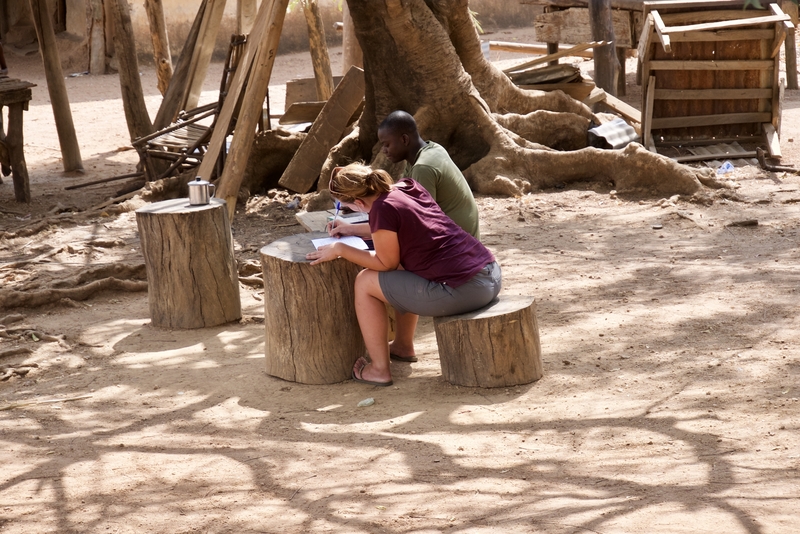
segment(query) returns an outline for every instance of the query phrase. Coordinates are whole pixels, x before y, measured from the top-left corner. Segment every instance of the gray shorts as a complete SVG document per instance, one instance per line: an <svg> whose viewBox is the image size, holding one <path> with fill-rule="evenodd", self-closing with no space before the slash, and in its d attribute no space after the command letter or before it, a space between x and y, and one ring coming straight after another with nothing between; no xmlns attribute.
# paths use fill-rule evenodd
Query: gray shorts
<svg viewBox="0 0 800 534"><path fill-rule="evenodd" d="M496 261L487 265L467 282L457 288L441 283L429 281L413 273L402 270L379 272L379 284L384 296L397 312L414 314L433 317L455 315L476 310L490 303L501 291L501 269Z"/></svg>

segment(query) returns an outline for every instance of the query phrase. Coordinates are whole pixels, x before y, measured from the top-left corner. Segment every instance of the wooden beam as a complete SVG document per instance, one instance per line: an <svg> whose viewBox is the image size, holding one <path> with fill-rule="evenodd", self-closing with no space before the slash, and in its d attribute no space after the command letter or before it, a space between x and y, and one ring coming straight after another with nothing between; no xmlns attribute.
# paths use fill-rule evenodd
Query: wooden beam
<svg viewBox="0 0 800 534"><path fill-rule="evenodd" d="M105 17L102 0L91 0L91 10L90 49L89 72L96 75L102 75L106 73L106 36L104 27L105 23Z"/></svg>
<svg viewBox="0 0 800 534"><path fill-rule="evenodd" d="M333 92L334 86L330 62L323 23L318 7L317 0L304 0L303 7L308 29L309 43L316 83L317 91L317 100L322 101L328 100Z"/></svg>
<svg viewBox="0 0 800 534"><path fill-rule="evenodd" d="M162 95L165 95L168 86L173 73L173 67L166 24L163 7L163 0L145 0L145 8L149 22L158 82L157 86Z"/></svg>
<svg viewBox="0 0 800 534"><path fill-rule="evenodd" d="M721 21L682 26L667 27L663 30L667 34L686 32L705 31L716 30L735 27L787 21L791 20L788 15L776 15Z"/></svg>
<svg viewBox="0 0 800 534"><path fill-rule="evenodd" d="M670 38L666 31L666 27L658 11L653 11L651 15L653 19L654 28L659 39L665 52L670 53L671 49Z"/></svg>
<svg viewBox="0 0 800 534"><path fill-rule="evenodd" d="M245 45L243 54L235 72L230 87L216 121L214 130L208 145L206 153L198 170L198 176L205 178L211 178L219 155L226 141L229 127L241 97L241 93L247 79L250 74L251 66L263 40L270 14L275 0L263 0L257 14L253 29Z"/></svg>
<svg viewBox="0 0 800 534"><path fill-rule="evenodd" d="M716 70L771 70L775 67L773 60L725 60L721 61L705 60L689 61L691 60L653 60L649 62L649 70L701 70L705 71Z"/></svg>
<svg viewBox="0 0 800 534"><path fill-rule="evenodd" d="M235 210L238 194L252 148L257 126L263 115L263 109L289 0L272 0L263 41L260 45L250 73L229 152L217 189L217 196L227 202L228 213L232 221Z"/></svg>
<svg viewBox="0 0 800 534"><path fill-rule="evenodd" d="M253 28L257 11L257 4L256 0L237 0L236 9L236 14L237 28L236 33L239 35L246 35L250 34Z"/></svg>
<svg viewBox="0 0 800 534"><path fill-rule="evenodd" d="M207 5L208 0L202 0L194 21L184 44L175 69L154 121L154 129L159 130L166 127L175 120L180 111L192 61L192 56Z"/></svg>
<svg viewBox="0 0 800 534"><path fill-rule="evenodd" d="M662 129L702 126L713 126L730 124L749 123L758 123L769 122L772 118L770 112L754 112L750 113L737 113L706 115L676 117L656 118L652 119L652 130Z"/></svg>
<svg viewBox="0 0 800 534"><path fill-rule="evenodd" d="M46 0L29 0L46 77L48 91L52 107L61 150L64 170L68 172L73 171L83 171L82 160L73 121L64 75L62 70L52 21Z"/></svg>
<svg viewBox="0 0 800 534"><path fill-rule="evenodd" d="M647 79L647 84L645 88L645 101L642 114L642 143L647 149L653 152L657 152L654 145L652 137L652 133L653 109L656 80L654 76L649 76Z"/></svg>
<svg viewBox="0 0 800 534"><path fill-rule="evenodd" d="M757 157L757 151L745 151L743 152L718 153L701 154L697 154L682 156L670 157L675 161L681 163L685 163L709 160L730 159L740 159ZM689 141L687 144L691 144Z"/></svg>
<svg viewBox="0 0 800 534"><path fill-rule="evenodd" d="M338 86L315 121L306 137L303 141L287 167L279 181L280 185L297 192L302 193L308 192L318 177L330 150L341 138L342 134L353 114L364 98L364 71L356 67L351 67L351 69Z"/></svg>
<svg viewBox="0 0 800 534"><path fill-rule="evenodd" d="M215 46L225 7L226 0L208 0L196 43L192 55L192 60L189 70L186 88L182 101L181 108L187 110L197 107L205 78Z"/></svg>
<svg viewBox="0 0 800 534"><path fill-rule="evenodd" d="M640 111L614 96L609 94L607 94L604 104L632 123L636 123L632 126L637 130L637 133L641 135L642 114Z"/></svg>
<svg viewBox="0 0 800 534"><path fill-rule="evenodd" d="M770 88L765 88L747 89L743 88L741 89L700 89L694 90L672 89L655 89L655 100L723 100L746 99L771 99L774 91Z"/></svg>
<svg viewBox="0 0 800 534"><path fill-rule="evenodd" d="M671 42L712 42L733 41L756 40L773 40L775 37L775 29L746 29L744 30L728 30L712 32L688 32L673 34L669 35Z"/></svg>
<svg viewBox="0 0 800 534"><path fill-rule="evenodd" d="M489 41L491 51L500 51L542 55L548 54L548 46L545 44L541 45L520 43L515 43L499 41ZM570 53L576 57L593 58L593 52L590 50L583 50ZM559 45L559 51L568 50L575 48L563 45Z"/></svg>
<svg viewBox="0 0 800 534"><path fill-rule="evenodd" d="M549 62L552 60L568 56L574 56L581 52L594 47L609 44L611 42L601 41L592 41L594 42L583 43L560 51L549 55L543 56L504 70L504 74L511 74L515 72L522 71L534 66Z"/></svg>
<svg viewBox="0 0 800 534"><path fill-rule="evenodd" d="M111 10L115 28L114 38L115 50L119 63L119 75L124 109L131 141L153 132L153 126L144 99L133 31L129 6L127 0L111 0Z"/></svg>

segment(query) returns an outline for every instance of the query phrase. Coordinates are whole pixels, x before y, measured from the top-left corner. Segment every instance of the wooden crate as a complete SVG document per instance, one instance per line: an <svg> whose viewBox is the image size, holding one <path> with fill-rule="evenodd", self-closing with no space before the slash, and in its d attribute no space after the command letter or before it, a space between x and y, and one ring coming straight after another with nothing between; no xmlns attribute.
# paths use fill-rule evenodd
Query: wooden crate
<svg viewBox="0 0 800 534"><path fill-rule="evenodd" d="M697 140L762 138L772 156L780 158L779 132L783 84L779 77L780 49L788 31L793 31L789 16L783 13L777 4L770 4L768 10L744 9L745 0L687 1L644 1L645 22L639 44L640 67L642 74L642 142L653 152L662 141L672 144L681 140L688 145Z"/></svg>

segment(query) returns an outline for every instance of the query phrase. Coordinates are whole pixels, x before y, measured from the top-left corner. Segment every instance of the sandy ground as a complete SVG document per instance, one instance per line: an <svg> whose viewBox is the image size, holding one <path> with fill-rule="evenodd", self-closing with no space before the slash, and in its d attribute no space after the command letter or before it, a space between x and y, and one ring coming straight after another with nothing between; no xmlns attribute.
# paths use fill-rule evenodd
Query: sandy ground
<svg viewBox="0 0 800 534"><path fill-rule="evenodd" d="M545 377L526 386L492 389L455 387L442 379L431 320L420 321L417 364L394 364L395 386L383 390L351 382L317 387L282 381L265 374L262 290L241 285L244 321L203 330L171 331L151 327L146 293L102 293L84 302L8 310L40 334L19 339L0 338L0 351L27 347L31 353L3 357L0 366L39 365L0 384L0 533L272 532L647 533L796 533L800 507L799 376L797 301L800 177L741 167L731 173L741 199L694 205L685 199L617 198L606 183L581 184L514 198L479 197L483 238L504 267L504 293L536 297ZM12 76L38 83L25 122L26 154L34 200L30 206L15 204L9 178L0 187L0 229L10 231L43 217L50 209L88 208L114 195L120 182L65 192L64 186L131 172L138 159L130 147L116 76L74 76L66 79L86 173L65 175L39 58L9 57ZM133 212L116 215L104 213L28 236L0 241L0 276L4 289L65 278L92 266L143 263ZM236 215L233 225L238 260L256 259L258 248L281 236L302 232L284 198ZM785 162L800 166L794 144L800 124L800 94L787 90L784 106L782 147ZM282 82L312 72L306 53L279 57L273 78L273 106L281 108ZM160 101L152 68L142 68L142 80L153 116ZM220 65L213 66L204 99L214 99ZM758 226L726 226L743 219L758 219ZM524 41L531 31L496 36ZM629 102L639 107L636 87L630 87ZM356 403L370 396L376 404L361 409ZM61 343L41 337L65 335Z"/></svg>

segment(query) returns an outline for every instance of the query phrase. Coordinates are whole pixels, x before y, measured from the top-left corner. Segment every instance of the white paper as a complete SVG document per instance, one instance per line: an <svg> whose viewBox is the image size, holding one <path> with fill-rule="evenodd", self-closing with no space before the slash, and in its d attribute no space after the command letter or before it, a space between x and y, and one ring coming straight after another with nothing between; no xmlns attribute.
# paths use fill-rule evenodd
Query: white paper
<svg viewBox="0 0 800 534"><path fill-rule="evenodd" d="M312 239L312 243L318 251L320 247L338 242L340 242L358 249L364 250L368 250L368 247L366 243L361 237L355 236L344 236L339 238L335 237Z"/></svg>

